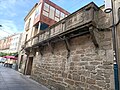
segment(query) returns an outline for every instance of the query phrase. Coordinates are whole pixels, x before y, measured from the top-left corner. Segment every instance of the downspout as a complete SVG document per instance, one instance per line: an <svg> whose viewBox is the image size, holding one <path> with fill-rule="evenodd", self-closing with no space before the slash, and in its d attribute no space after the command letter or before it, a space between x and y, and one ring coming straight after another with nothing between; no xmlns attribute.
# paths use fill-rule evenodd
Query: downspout
<svg viewBox="0 0 120 90"><path fill-rule="evenodd" d="M116 29L117 31L115 24L114 15L113 8L114 10L113 5L113 1L111 0L112 10L112 26L113 24L112 30L112 34L113 44L113 48L114 62L114 74L115 86L115 90L119 90L119 82L118 69L118 51L117 40L117 36Z"/></svg>

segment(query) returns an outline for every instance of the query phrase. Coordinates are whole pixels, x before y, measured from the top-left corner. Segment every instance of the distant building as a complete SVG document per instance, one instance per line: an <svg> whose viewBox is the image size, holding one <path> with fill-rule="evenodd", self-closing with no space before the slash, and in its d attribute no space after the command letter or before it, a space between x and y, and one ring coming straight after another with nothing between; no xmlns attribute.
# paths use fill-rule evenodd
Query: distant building
<svg viewBox="0 0 120 90"><path fill-rule="evenodd" d="M20 43L21 45L20 41L21 43L21 38L22 34L20 32L19 34L15 34L4 38L0 40L0 52L7 53L14 53L18 52L20 48Z"/></svg>
<svg viewBox="0 0 120 90"><path fill-rule="evenodd" d="M11 53L15 53L19 51L20 49L21 38L22 34L20 33L21 34L16 34L11 37L11 41L9 50L10 50Z"/></svg>
<svg viewBox="0 0 120 90"><path fill-rule="evenodd" d="M9 37L6 37L0 40L0 52L9 53L11 52L9 51L11 40L12 36L7 36Z"/></svg>

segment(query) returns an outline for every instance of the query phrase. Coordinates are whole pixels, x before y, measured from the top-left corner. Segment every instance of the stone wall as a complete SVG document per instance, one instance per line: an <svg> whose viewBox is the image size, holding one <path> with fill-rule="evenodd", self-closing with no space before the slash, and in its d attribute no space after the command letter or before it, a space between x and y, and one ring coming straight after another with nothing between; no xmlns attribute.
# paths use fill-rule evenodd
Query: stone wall
<svg viewBox="0 0 120 90"><path fill-rule="evenodd" d="M69 59L67 56L68 53L66 49L65 44L63 41L55 43L54 49L54 53L51 53L51 51L49 47L47 46L44 47L43 57L39 52L34 58L34 60L33 65L31 78L32 78L39 82L48 87L52 90L114 90L114 80L113 61L113 55L111 35L111 31L98 31L99 35L97 36L99 39L99 48L96 48L93 42L92 41L90 34L85 35L74 38L70 40L70 50L71 50Z"/></svg>

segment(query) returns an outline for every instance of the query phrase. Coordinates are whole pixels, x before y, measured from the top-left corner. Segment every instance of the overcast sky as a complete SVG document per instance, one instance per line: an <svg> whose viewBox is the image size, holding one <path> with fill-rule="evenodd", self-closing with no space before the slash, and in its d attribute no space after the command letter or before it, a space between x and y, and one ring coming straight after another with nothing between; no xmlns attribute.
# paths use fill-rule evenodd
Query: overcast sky
<svg viewBox="0 0 120 90"><path fill-rule="evenodd" d="M0 0L0 25L4 26L2 27L0 27L0 38L6 36L7 36L14 33L21 32L24 30L24 18L30 10L34 5L34 4L38 2L40 0ZM104 4L104 0L50 0L53 2L62 7L66 10L70 12L71 13L77 10L81 7L91 2L91 1L95 2L98 6L100 6Z"/></svg>

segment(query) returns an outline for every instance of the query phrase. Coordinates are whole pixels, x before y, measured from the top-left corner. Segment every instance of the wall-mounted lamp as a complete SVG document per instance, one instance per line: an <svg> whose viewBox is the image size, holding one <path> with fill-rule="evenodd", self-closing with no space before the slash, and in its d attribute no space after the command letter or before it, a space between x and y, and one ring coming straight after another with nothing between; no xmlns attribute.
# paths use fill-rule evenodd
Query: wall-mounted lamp
<svg viewBox="0 0 120 90"><path fill-rule="evenodd" d="M3 26L1 25L0 25L1 28Z"/></svg>
<svg viewBox="0 0 120 90"><path fill-rule="evenodd" d="M104 0L105 2L105 13L110 13L112 10L112 1L110 0Z"/></svg>

